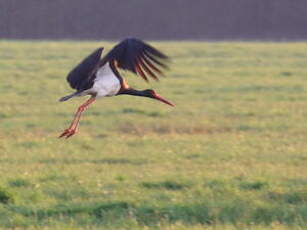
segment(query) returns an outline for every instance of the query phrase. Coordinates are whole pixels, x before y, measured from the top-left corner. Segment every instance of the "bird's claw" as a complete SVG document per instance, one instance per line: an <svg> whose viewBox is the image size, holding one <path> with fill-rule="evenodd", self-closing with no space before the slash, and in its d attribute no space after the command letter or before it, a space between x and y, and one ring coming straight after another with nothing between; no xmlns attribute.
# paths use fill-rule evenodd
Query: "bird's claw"
<svg viewBox="0 0 307 230"><path fill-rule="evenodd" d="M59 138L66 137L66 139L74 135L77 131L76 129L66 129L59 137Z"/></svg>

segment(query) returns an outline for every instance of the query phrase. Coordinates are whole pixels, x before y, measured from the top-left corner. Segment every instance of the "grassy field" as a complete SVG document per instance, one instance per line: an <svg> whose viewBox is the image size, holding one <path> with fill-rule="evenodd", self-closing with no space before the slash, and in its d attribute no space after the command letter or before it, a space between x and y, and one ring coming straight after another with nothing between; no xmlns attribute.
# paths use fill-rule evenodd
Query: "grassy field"
<svg viewBox="0 0 307 230"><path fill-rule="evenodd" d="M56 138L69 124L76 109L86 98L76 98L64 103L57 102L58 98L72 92L65 80L67 72L86 55L99 46L108 50L115 44L104 42L18 42L0 41L0 229L12 228L17 229L126 229L200 230L269 229L307 229L307 43L197 43L175 42L153 43L172 57L171 69L159 83L153 82L148 85L140 78L128 75L129 84L139 89L152 88L177 105L174 109L155 100L125 96L100 99L84 114L79 133L69 140Z"/></svg>

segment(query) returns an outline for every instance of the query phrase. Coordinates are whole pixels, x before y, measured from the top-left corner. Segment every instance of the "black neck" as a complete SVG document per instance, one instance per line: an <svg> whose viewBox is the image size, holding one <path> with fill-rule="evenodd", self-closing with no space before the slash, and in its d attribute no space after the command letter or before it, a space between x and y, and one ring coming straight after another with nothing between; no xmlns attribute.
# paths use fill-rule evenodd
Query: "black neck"
<svg viewBox="0 0 307 230"><path fill-rule="evenodd" d="M121 94L128 95L137 96L148 97L152 98L152 95L147 92L149 91L143 90L136 90L132 88L128 88L130 89L125 89L118 93L118 95L123 95Z"/></svg>

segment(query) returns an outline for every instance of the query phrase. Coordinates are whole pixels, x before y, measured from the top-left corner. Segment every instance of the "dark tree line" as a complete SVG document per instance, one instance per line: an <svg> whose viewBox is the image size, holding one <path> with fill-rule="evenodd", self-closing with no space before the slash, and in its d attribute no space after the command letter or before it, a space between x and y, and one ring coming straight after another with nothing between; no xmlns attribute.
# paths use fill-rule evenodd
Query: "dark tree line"
<svg viewBox="0 0 307 230"><path fill-rule="evenodd" d="M210 40L233 39L271 39L275 40L288 39L307 39L307 0L301 0L0 0L0 38L34 39L118 39L129 36L134 36L146 39L189 39L196 40L203 39Z"/></svg>

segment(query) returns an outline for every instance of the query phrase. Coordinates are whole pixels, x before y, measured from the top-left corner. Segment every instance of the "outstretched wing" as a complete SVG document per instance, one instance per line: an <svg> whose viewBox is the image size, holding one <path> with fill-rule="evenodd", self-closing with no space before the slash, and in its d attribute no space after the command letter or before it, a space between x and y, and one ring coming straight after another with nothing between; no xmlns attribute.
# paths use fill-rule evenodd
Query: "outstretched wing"
<svg viewBox="0 0 307 230"><path fill-rule="evenodd" d="M87 89L91 87L91 77L99 63L103 48L99 48L96 50L83 60L75 67L71 70L67 77L67 81L69 82L70 86L78 91L82 91Z"/></svg>
<svg viewBox="0 0 307 230"><path fill-rule="evenodd" d="M128 70L142 77L146 81L148 81L148 76L152 77L153 79L158 80L158 75L162 75L162 69L168 68L164 62L169 58L167 56L148 44L138 39L133 38L129 38L124 40L118 44L103 58L102 62L109 62L113 64L113 66L126 70Z"/></svg>

